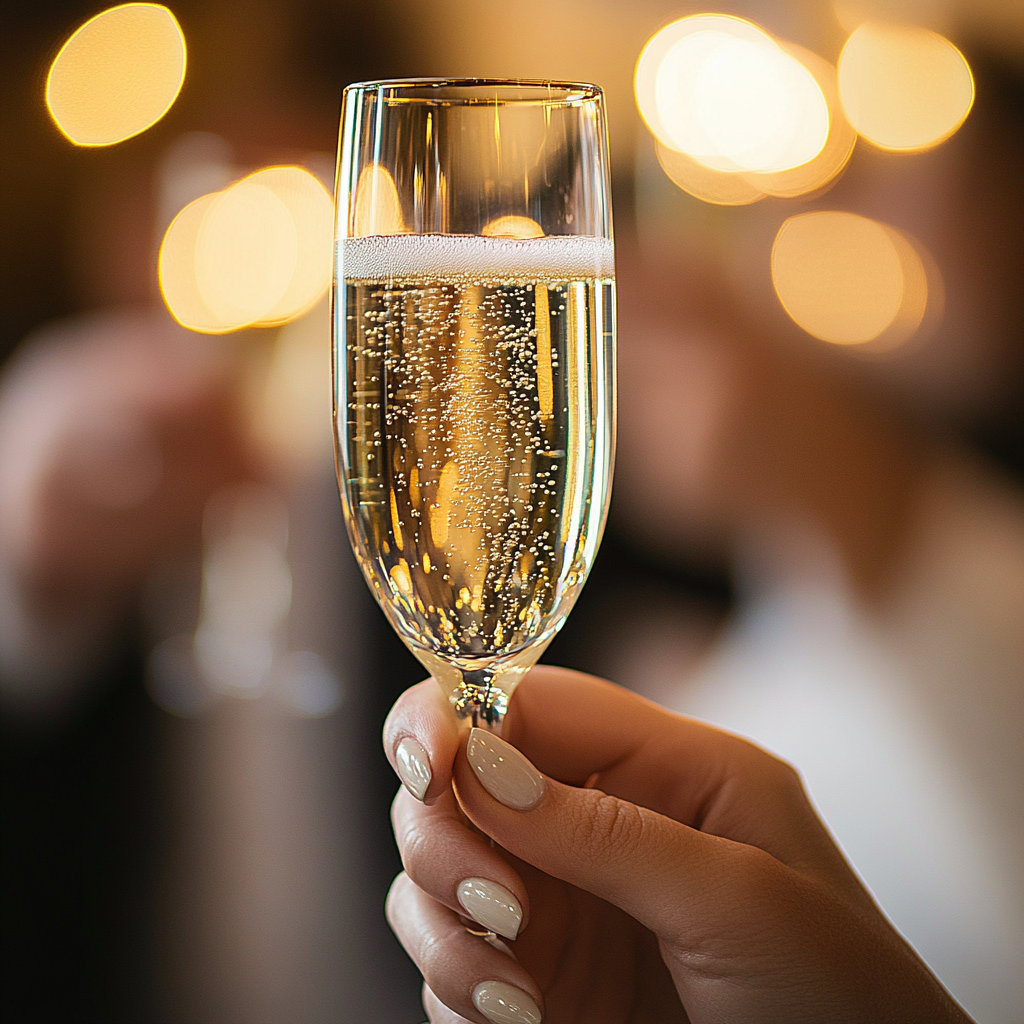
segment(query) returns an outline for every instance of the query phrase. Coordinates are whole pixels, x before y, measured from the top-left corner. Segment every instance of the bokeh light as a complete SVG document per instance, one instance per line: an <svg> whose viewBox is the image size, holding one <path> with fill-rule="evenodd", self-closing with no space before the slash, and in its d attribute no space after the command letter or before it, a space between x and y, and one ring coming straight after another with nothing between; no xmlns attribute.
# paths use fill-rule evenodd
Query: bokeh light
<svg viewBox="0 0 1024 1024"><path fill-rule="evenodd" d="M687 193L705 202L720 205L732 206L749 205L763 198L767 193L752 182L752 176L734 172L725 172L714 169L684 154L671 149L656 140L655 145L658 162L671 181Z"/></svg>
<svg viewBox="0 0 1024 1024"><path fill-rule="evenodd" d="M782 171L811 161L824 147L829 127L828 104L814 76L766 33L743 19L721 15L698 15L676 21L656 34L640 54L635 77L636 99L643 117L661 143L715 169L727 171Z"/></svg>
<svg viewBox="0 0 1024 1024"><path fill-rule="evenodd" d="M151 127L167 113L181 90L186 70L186 46L182 30L171 12L164 5L135 3L107 9L86 22L65 42L52 63L46 82L45 96L48 109L59 130L76 145L93 147L112 145L132 137Z"/></svg>
<svg viewBox="0 0 1024 1024"><path fill-rule="evenodd" d="M483 227L481 234L486 237L507 237L521 239L538 238L544 236L544 231L536 221L529 217L512 215L507 215L491 221Z"/></svg>
<svg viewBox="0 0 1024 1024"><path fill-rule="evenodd" d="M366 237L376 235L391 235L408 233L401 207L400 199L395 181L388 170L376 163L365 168L361 173L357 184L351 237Z"/></svg>
<svg viewBox="0 0 1024 1024"><path fill-rule="evenodd" d="M168 227L161 245L158 260L158 274L161 291L167 308L178 322L190 330L205 333L224 333L242 326L219 318L208 307L200 292L196 275L196 243L206 212L219 193L213 193L195 200L182 209Z"/></svg>
<svg viewBox="0 0 1024 1024"><path fill-rule="evenodd" d="M952 135L968 115L974 100L974 80L966 59L950 41L935 33L919 27L866 23L854 31L846 42L838 62L838 86L845 112L852 125L865 139L884 149L908 151L929 148Z"/></svg>
<svg viewBox="0 0 1024 1024"><path fill-rule="evenodd" d="M268 188L287 208L296 232L297 246L296 260L289 284L276 304L260 318L262 325L288 322L309 311L323 296L330 284L333 237L333 201L325 187L314 175L302 168L294 166L279 166L257 171L247 181Z"/></svg>
<svg viewBox="0 0 1024 1024"><path fill-rule="evenodd" d="M214 315L227 322L249 324L267 317L287 291L297 265L298 241L295 224L287 206L267 187L247 178L219 194L207 209L196 240L195 268L200 294Z"/></svg>
<svg viewBox="0 0 1024 1024"><path fill-rule="evenodd" d="M797 215L785 221L777 234L771 256L772 279L778 298L791 318L808 333L826 342L847 345L875 342L890 347L903 342L918 328L927 306L928 284L923 262L912 243L893 228L862 216L840 211L821 211Z"/></svg>
<svg viewBox="0 0 1024 1024"><path fill-rule="evenodd" d="M159 279L166 306L177 320L190 329L206 333L223 333L251 326L270 326L289 322L309 311L325 293L329 285L332 238L333 202L323 185L304 168L284 166L262 169L222 191L202 197L183 209L167 229L159 255Z"/></svg>
<svg viewBox="0 0 1024 1024"><path fill-rule="evenodd" d="M943 296L943 290L938 268L931 256L918 243L892 227L886 226L886 230L897 252L903 278L903 297L897 316L886 330L872 341L870 346L873 351L890 350L899 347L918 332L927 313L934 311L940 316ZM932 316L933 324L938 316Z"/></svg>
<svg viewBox="0 0 1024 1024"><path fill-rule="evenodd" d="M855 147L857 135L844 114L838 94L836 69L815 53L790 43L783 43L784 48L804 65L816 80L828 105L830 117L828 134L824 147L813 159L797 167L778 172L746 174L747 180L763 192L776 197L790 198L821 190L836 179L848 163Z"/></svg>
<svg viewBox="0 0 1024 1024"><path fill-rule="evenodd" d="M673 147L670 131L662 119L657 98L657 83L659 72L669 53L677 43L699 32L714 33L718 36L734 36L758 41L766 37L758 28L745 20L728 15L695 15L680 19L662 28L646 43L639 56L634 75L634 90L637 107L648 128L665 145Z"/></svg>
<svg viewBox="0 0 1024 1024"><path fill-rule="evenodd" d="M254 360L249 392L250 430L263 455L276 470L285 475L307 472L309 467L317 464L332 443L331 412L331 324L329 303L324 296L311 312L278 331L266 362Z"/></svg>
<svg viewBox="0 0 1024 1024"><path fill-rule="evenodd" d="M834 67L813 52L793 44L774 41L750 23L728 16L705 15L683 19L660 31L645 48L638 63L635 83L638 106L655 136L657 159L668 177L681 189L705 202L721 205L748 205L768 195L788 198L822 190L839 175L850 159L857 136L841 110ZM658 102L658 75L667 62L688 56L674 48L683 44L697 49L718 46L730 33L745 44L770 47L767 52L779 52L789 65L796 63L815 86L814 101L797 110L807 130L802 142L813 138L813 148L818 147L824 127L824 143L809 160L781 170L749 170L730 158L691 154L672 141L669 121ZM682 73L691 75L699 61L683 62ZM779 80L786 83L788 70Z"/></svg>

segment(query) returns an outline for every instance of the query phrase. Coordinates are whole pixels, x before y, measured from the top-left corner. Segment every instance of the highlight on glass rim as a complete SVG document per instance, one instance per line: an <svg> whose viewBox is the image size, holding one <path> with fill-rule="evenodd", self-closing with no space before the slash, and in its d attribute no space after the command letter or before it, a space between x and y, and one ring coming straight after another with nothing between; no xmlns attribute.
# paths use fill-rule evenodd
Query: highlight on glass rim
<svg viewBox="0 0 1024 1024"><path fill-rule="evenodd" d="M277 0L43 1L0 13L0 195L0 742L3 770L3 1008L11 1021L103 1021L139 1024L630 1024L712 1020L1018 1024L1024 1016L1024 289L1024 7L1001 0L828 0L705 7L657 3Z"/></svg>

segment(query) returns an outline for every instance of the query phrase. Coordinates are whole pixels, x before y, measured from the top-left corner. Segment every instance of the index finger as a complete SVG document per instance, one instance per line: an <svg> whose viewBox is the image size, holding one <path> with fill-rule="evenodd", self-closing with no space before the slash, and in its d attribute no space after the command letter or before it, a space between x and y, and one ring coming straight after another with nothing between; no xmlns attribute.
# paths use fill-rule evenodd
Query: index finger
<svg viewBox="0 0 1024 1024"><path fill-rule="evenodd" d="M526 675L513 694L501 734L522 752L544 773L568 785L597 785L614 794L696 826L700 811L725 778L737 774L738 762L775 759L739 738L675 714L619 686L593 676L554 666L537 666ZM458 720L440 686L430 678L402 693L383 726L386 756L409 791L429 804L450 786L452 766L466 723ZM641 763L651 770L638 772Z"/></svg>
<svg viewBox="0 0 1024 1024"><path fill-rule="evenodd" d="M589 675L551 666L537 666L524 677L511 699L502 737L522 751L541 772L565 784L593 787L707 833L761 848L794 868L824 871L835 881L852 886L856 883L807 799L798 775L790 766L742 738L669 711L621 687ZM459 722L439 686L431 679L402 694L385 724L385 744L390 760L409 790L429 804L450 786L460 735ZM418 759L429 764L429 780L418 794L410 770Z"/></svg>
<svg viewBox="0 0 1024 1024"><path fill-rule="evenodd" d="M746 739L670 711L630 691L600 679L566 669L538 666L523 679L512 698L503 737L524 753L544 773L564 783L592 787L671 818L700 831L763 849L791 867L825 873L834 881L860 893L860 887L807 798L800 776L791 766Z"/></svg>

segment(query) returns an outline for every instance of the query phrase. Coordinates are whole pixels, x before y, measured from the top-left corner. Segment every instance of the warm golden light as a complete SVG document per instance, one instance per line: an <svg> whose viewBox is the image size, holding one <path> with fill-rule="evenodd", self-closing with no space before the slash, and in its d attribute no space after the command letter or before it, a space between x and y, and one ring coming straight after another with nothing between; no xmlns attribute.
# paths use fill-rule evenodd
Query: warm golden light
<svg viewBox="0 0 1024 1024"><path fill-rule="evenodd" d="M710 15L683 19L659 33L645 49L638 64L636 82L637 100L656 138L657 159L668 177L680 188L703 201L720 205L747 205L767 196L792 197L821 190L843 170L855 146L856 134L842 112L837 90L835 69L815 53L789 43L776 43L754 26L737 18ZM782 170L753 171L724 156L696 155L664 140L671 137L669 119L659 112L657 86L659 69L679 51L672 49L682 43L696 49L718 45L729 32L746 44L762 46L766 39L772 50L781 53L786 61L797 64L815 85L814 102L807 107L812 113L801 122L814 139L807 151L819 145L824 127L824 143L810 159ZM680 65L683 74L693 74L700 55L696 60ZM694 25L713 26L692 32Z"/></svg>
<svg viewBox="0 0 1024 1024"><path fill-rule="evenodd" d="M778 172L805 164L818 154L826 142L829 126L828 106L819 84L807 69L763 31L743 19L721 15L695 15L673 23L655 35L640 54L635 79L636 100L646 122L663 145L720 171Z"/></svg>
<svg viewBox="0 0 1024 1024"><path fill-rule="evenodd" d="M325 297L306 315L277 331L267 364L254 360L255 372L249 396L251 433L263 452L282 473L302 473L331 449L331 332L329 303Z"/></svg>
<svg viewBox="0 0 1024 1024"><path fill-rule="evenodd" d="M333 237L333 201L327 190L315 176L305 169L294 166L281 166L263 169L245 180L269 189L285 206L291 216L296 233L296 260L289 285L277 303L259 319L262 325L288 322L310 310L325 293L330 284Z"/></svg>
<svg viewBox="0 0 1024 1024"><path fill-rule="evenodd" d="M844 114L839 100L835 68L816 54L794 44L784 43L784 48L804 65L816 79L829 107L830 119L828 135L825 145L814 159L798 167L779 172L744 175L749 183L769 195L785 198L790 198L821 190L836 179L849 161L855 146L857 136Z"/></svg>
<svg viewBox="0 0 1024 1024"><path fill-rule="evenodd" d="M716 170L684 154L673 150L656 141L656 153L659 163L666 174L679 188L705 202L720 205L732 206L749 205L765 197L766 193L750 180L755 176Z"/></svg>
<svg viewBox="0 0 1024 1024"><path fill-rule="evenodd" d="M360 174L356 189L354 208L353 237L365 237L375 235L391 235L408 233L404 220L399 196L395 181L388 170L376 163L365 168Z"/></svg>
<svg viewBox="0 0 1024 1024"><path fill-rule="evenodd" d="M198 199L179 213L165 235L159 256L159 277L162 294L172 315L187 328L207 333L222 333L252 326L273 326L291 321L311 310L326 292L330 279L334 205L328 192L314 176L300 167L282 166L260 170L224 190Z"/></svg>
<svg viewBox="0 0 1024 1024"><path fill-rule="evenodd" d="M267 317L285 295L297 266L298 240L295 223L287 206L268 188L249 178L218 194L205 213L195 244L195 272L200 294L210 310L221 320L241 325L250 324Z"/></svg>
<svg viewBox="0 0 1024 1024"><path fill-rule="evenodd" d="M158 269L160 287L166 306L176 320L190 330L205 333L224 333L237 329L240 325L221 319L211 311L200 293L195 270L196 241L206 213L219 193L213 193L202 197L184 207L174 219L166 232L159 252Z"/></svg>
<svg viewBox="0 0 1024 1024"><path fill-rule="evenodd" d="M941 277L933 259L920 245L892 227L885 226L899 257L903 279L903 297L899 312L889 327L871 342L872 351L890 350L898 347L918 332L927 313L933 326L942 315L943 293Z"/></svg>
<svg viewBox="0 0 1024 1024"><path fill-rule="evenodd" d="M927 306L928 286L924 265L913 244L893 228L854 214L835 210L800 214L785 221L777 234L771 257L771 271L776 292L785 310L800 327L820 340L847 345L874 342L889 348L902 342L917 330Z"/></svg>
<svg viewBox="0 0 1024 1024"><path fill-rule="evenodd" d="M764 33L745 20L728 15L696 15L680 19L662 28L646 43L639 56L634 75L634 93L639 112L650 130L664 145L672 146L669 130L662 120L657 97L657 83L659 72L667 56L676 44L699 31L756 40L764 38Z"/></svg>
<svg viewBox="0 0 1024 1024"><path fill-rule="evenodd" d="M968 115L974 100L974 80L964 56L950 41L935 33L918 27L867 23L855 30L845 44L838 63L838 87L846 114L855 129L868 141L889 150L916 150L931 147L952 135Z"/></svg>
<svg viewBox="0 0 1024 1024"><path fill-rule="evenodd" d="M507 215L491 221L482 228L481 234L487 237L508 237L520 239L526 239L544 237L544 232L538 223L531 218L523 216Z"/></svg>
<svg viewBox="0 0 1024 1024"><path fill-rule="evenodd" d="M64 44L50 67L45 92L47 107L58 128L70 141L81 146L107 146L126 140L148 129L164 116L176 100L185 78L186 48L182 30L171 12L162 5L136 2L105 10L80 26Z"/></svg>

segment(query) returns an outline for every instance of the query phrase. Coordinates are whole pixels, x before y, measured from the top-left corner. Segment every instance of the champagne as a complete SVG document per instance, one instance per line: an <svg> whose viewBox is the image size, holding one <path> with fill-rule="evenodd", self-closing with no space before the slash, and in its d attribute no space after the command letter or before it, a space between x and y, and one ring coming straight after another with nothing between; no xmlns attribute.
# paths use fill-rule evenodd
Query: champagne
<svg viewBox="0 0 1024 1024"><path fill-rule="evenodd" d="M336 417L341 489L354 550L367 580L396 631L457 702L464 680L478 674L500 716L508 694L564 622L592 565L604 524L614 447L614 291L611 241L583 236L521 240L465 236L394 236L340 240L338 258L339 301L336 315Z"/></svg>

